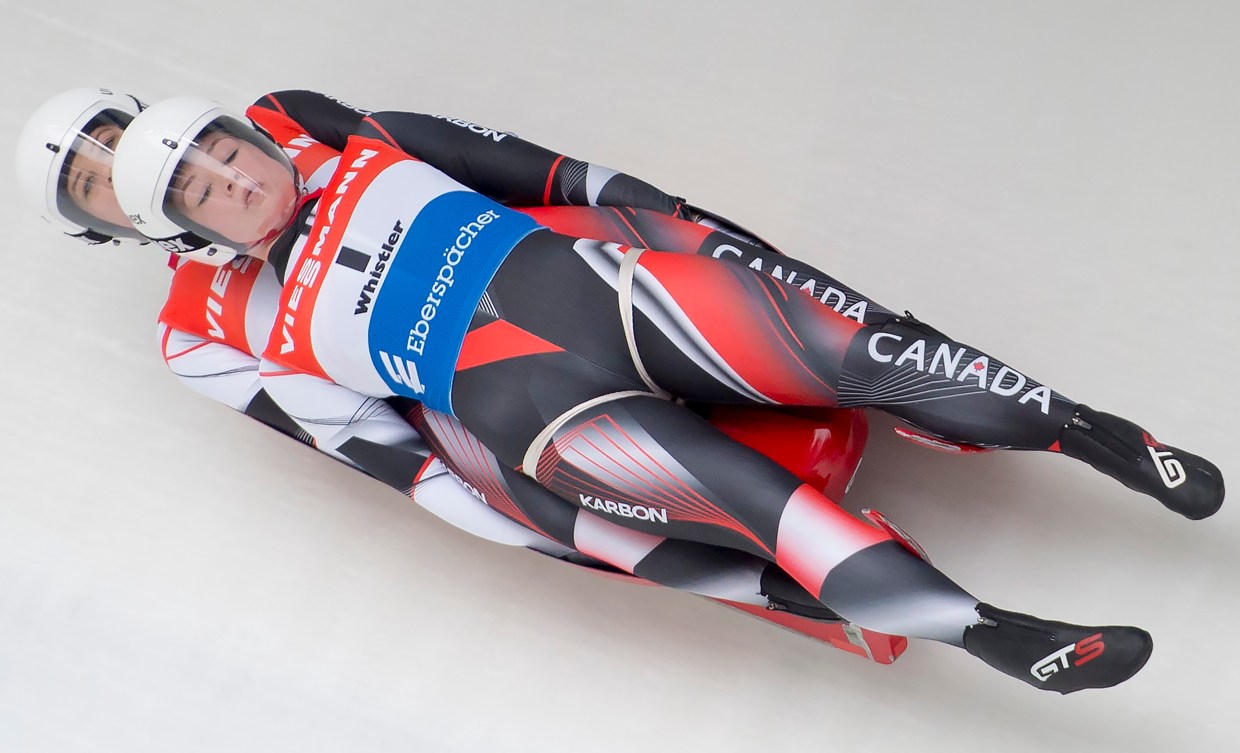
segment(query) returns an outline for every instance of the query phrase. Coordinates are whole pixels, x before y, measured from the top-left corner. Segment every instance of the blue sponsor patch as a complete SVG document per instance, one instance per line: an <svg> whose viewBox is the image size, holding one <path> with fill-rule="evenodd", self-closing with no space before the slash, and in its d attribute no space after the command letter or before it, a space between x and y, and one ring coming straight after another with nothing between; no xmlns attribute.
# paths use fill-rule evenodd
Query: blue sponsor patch
<svg viewBox="0 0 1240 753"><path fill-rule="evenodd" d="M451 394L455 365L472 316L494 274L516 244L540 225L527 216L508 209L476 192L456 191L435 198L414 218L390 264L387 278L375 302L368 329L370 351L374 367L394 393L417 399L434 409L452 415Z"/></svg>

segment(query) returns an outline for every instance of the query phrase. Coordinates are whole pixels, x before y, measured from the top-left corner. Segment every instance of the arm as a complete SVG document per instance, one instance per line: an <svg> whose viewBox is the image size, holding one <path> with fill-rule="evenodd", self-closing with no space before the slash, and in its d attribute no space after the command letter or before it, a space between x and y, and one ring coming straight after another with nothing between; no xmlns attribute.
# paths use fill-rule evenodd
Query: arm
<svg viewBox="0 0 1240 753"><path fill-rule="evenodd" d="M559 557L572 551L500 515L475 497L436 460L417 432L385 402L356 392L316 376L293 372L265 360L256 372L272 402L301 430L318 450L349 463L408 496L436 516L473 535L502 544L526 547Z"/></svg>
<svg viewBox="0 0 1240 753"><path fill-rule="evenodd" d="M457 119L409 112L378 112L364 119L357 133L383 140L428 163L469 187L502 203L513 206L534 206L555 205L640 207L668 215L676 215L684 201L633 177L602 166L571 158L506 133Z"/></svg>
<svg viewBox="0 0 1240 753"><path fill-rule="evenodd" d="M370 115L370 111L361 109L328 95L306 90L284 90L267 94L255 101L251 107L269 110L294 120L312 138L337 151L342 151L349 136L355 132L365 116Z"/></svg>
<svg viewBox="0 0 1240 753"><path fill-rule="evenodd" d="M432 165L467 186L502 203L514 206L572 205L638 207L676 216L684 201L631 176L599 165L577 160L523 140L513 134L479 126L459 119L408 112L391 111L372 113L325 94L303 90L286 90L264 95L252 107L270 110L292 119L314 139L338 151L343 149L349 135L359 132L383 140Z"/></svg>
<svg viewBox="0 0 1240 753"><path fill-rule="evenodd" d="M174 375L189 389L212 400L221 403L303 443L309 443L309 437L283 411L279 410L261 388L258 378L258 361L248 354L230 346L173 328L164 322L159 323L158 336L165 362Z"/></svg>
<svg viewBox="0 0 1240 753"><path fill-rule="evenodd" d="M382 402L354 406L352 423L345 421L333 427L333 421L300 422L287 414L261 386L258 359L236 348L159 323L159 339L166 363L174 375L186 386L197 393L228 406L306 444L311 445L412 496L415 502L446 522L473 535L507 545L528 547L560 557L568 551L494 512L470 495L431 455L414 430ZM336 409L344 408L334 390L327 389L329 404L334 397Z"/></svg>

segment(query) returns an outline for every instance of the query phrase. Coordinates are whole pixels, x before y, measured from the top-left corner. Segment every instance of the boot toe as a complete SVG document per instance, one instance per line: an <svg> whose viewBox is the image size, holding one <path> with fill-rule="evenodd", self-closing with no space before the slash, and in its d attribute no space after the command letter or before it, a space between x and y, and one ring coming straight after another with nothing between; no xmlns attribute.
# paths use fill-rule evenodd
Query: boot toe
<svg viewBox="0 0 1240 753"><path fill-rule="evenodd" d="M1173 448L1167 448L1167 460L1173 460L1178 465L1172 465L1168 474L1165 464L1159 476L1164 488L1158 497L1165 506L1191 520L1199 520L1212 516L1220 510L1225 496L1225 487L1221 472L1214 464L1204 459ZM1180 473L1180 477L1171 474L1176 471ZM1183 477L1182 481L1177 483L1176 479Z"/></svg>

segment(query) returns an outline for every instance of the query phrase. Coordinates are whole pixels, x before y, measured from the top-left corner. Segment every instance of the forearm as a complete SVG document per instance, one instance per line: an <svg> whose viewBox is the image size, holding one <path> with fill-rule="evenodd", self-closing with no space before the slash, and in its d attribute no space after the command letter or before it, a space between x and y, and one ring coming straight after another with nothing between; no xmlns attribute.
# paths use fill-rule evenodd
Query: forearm
<svg viewBox="0 0 1240 753"><path fill-rule="evenodd" d="M682 201L632 176L563 155L510 134L456 119L409 112L375 112L368 117L359 132L377 137L428 163L469 187L507 205L518 206L571 205L584 206L624 206L641 207L667 215L676 215Z"/></svg>
<svg viewBox="0 0 1240 753"><path fill-rule="evenodd" d="M260 390L257 359L237 349L171 327L161 322L158 329L158 339L166 365L182 384L197 393L239 411L244 411Z"/></svg>
<svg viewBox="0 0 1240 753"><path fill-rule="evenodd" d="M411 490L419 470L429 459L430 451L414 429L382 400L364 395L316 376L291 371L263 360L259 373L263 387L277 407L292 419L320 451L354 465L388 485L407 493Z"/></svg>
<svg viewBox="0 0 1240 753"><path fill-rule="evenodd" d="M209 399L227 406L301 442L308 442L307 434L272 401L262 388L259 376L259 360L243 351L175 328L161 322L158 329L158 339L167 365L175 377L190 390Z"/></svg>

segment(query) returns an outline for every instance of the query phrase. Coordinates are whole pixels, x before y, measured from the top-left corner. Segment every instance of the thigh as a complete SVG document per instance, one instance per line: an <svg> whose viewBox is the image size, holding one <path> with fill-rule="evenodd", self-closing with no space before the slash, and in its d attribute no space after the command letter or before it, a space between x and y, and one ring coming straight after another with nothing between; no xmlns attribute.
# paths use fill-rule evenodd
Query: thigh
<svg viewBox="0 0 1240 753"><path fill-rule="evenodd" d="M695 413L672 401L647 395L620 398L579 411L545 437L545 444L533 450L535 478L560 496L626 527L666 536L744 550L765 558L773 558L780 538L780 522L789 503L800 495L804 483L771 459L731 439ZM857 526L873 531L822 498L827 514L845 519L840 528L845 538ZM857 546L873 542L865 535ZM822 547L832 548L832 541L822 541Z"/></svg>
<svg viewBox="0 0 1240 753"><path fill-rule="evenodd" d="M507 358L459 370L456 374L453 389L453 404L457 419L510 468L520 468L527 448L547 425L575 407L605 395L646 390L645 386L638 381L626 378L574 354L561 350Z"/></svg>
<svg viewBox="0 0 1240 753"><path fill-rule="evenodd" d="M475 326L498 322L517 328L546 347L565 351L599 367L641 384L629 352L620 314L620 299L617 291L619 270L624 248L613 244L561 235L548 231L539 231L528 236L509 254L488 287L486 297L475 317Z"/></svg>
<svg viewBox="0 0 1240 753"><path fill-rule="evenodd" d="M509 467L520 467L526 448L549 423L569 409L604 395L637 390L649 391L634 367L620 323L615 277L619 256L605 254L597 243L541 231L529 235L512 251L491 282L473 318L457 361L452 394L455 416Z"/></svg>
<svg viewBox="0 0 1240 753"><path fill-rule="evenodd" d="M851 340L863 325L820 303L792 285L751 269L702 256L643 251L638 258L632 278L634 336L641 361L656 384L679 397L700 402L836 406L841 368Z"/></svg>

